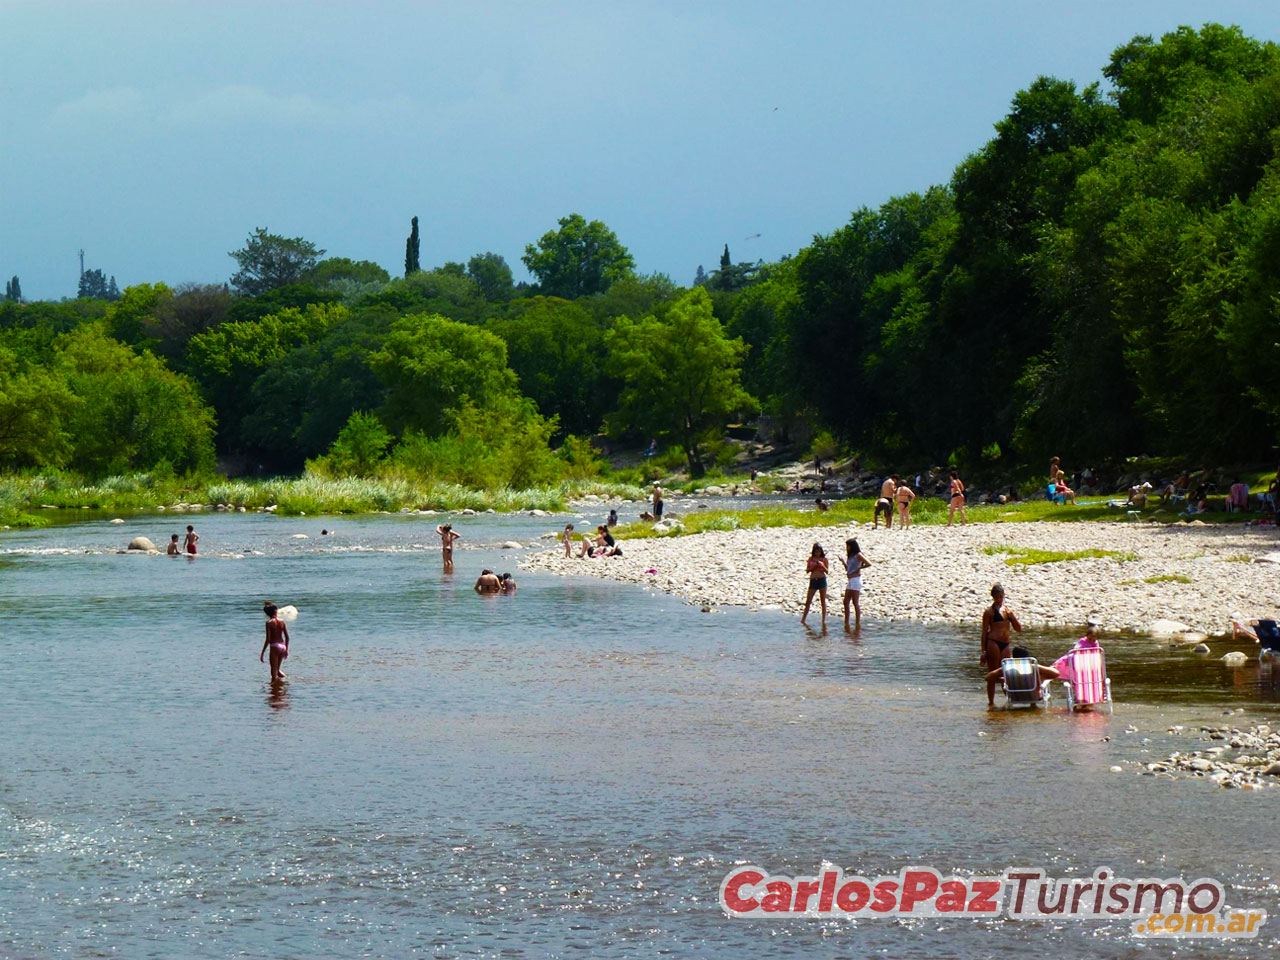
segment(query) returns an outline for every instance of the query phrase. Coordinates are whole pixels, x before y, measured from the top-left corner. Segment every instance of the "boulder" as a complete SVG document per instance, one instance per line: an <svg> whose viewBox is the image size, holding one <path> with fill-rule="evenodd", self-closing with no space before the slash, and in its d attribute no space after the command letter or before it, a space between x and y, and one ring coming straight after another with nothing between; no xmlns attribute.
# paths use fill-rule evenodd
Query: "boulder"
<svg viewBox="0 0 1280 960"><path fill-rule="evenodd" d="M144 536L140 536L132 539L127 546L127 550L133 551L152 552L158 552L156 545L148 538Z"/></svg>
<svg viewBox="0 0 1280 960"><path fill-rule="evenodd" d="M476 516L476 511L471 508L464 508L461 512L461 516Z"/></svg>
<svg viewBox="0 0 1280 960"><path fill-rule="evenodd" d="M516 541L507 541L502 544L502 549L510 550L523 549L523 544Z"/></svg>
<svg viewBox="0 0 1280 960"><path fill-rule="evenodd" d="M1190 628L1186 624L1176 621L1165 619L1158 619L1149 624L1148 631L1151 635L1159 637L1165 637L1178 635L1186 633Z"/></svg>
<svg viewBox="0 0 1280 960"><path fill-rule="evenodd" d="M1221 658L1225 665L1232 666L1237 666L1242 665L1249 659L1243 652L1237 651L1230 651Z"/></svg>
<svg viewBox="0 0 1280 960"><path fill-rule="evenodd" d="M1200 642L1192 650L1193 653L1202 654L1207 654L1211 651L1207 644Z"/></svg>

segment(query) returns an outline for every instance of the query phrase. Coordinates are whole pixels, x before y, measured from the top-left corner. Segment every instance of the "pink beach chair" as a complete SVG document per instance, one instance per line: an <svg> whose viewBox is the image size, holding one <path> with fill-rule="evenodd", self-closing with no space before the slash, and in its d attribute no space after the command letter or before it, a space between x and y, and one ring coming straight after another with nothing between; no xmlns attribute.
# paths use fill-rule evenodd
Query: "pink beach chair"
<svg viewBox="0 0 1280 960"><path fill-rule="evenodd" d="M1105 659L1103 652L1096 642L1087 638L1081 638L1072 649L1055 663L1066 688L1068 706L1072 711L1078 706L1088 706L1104 703L1114 712L1109 679L1106 674Z"/></svg>

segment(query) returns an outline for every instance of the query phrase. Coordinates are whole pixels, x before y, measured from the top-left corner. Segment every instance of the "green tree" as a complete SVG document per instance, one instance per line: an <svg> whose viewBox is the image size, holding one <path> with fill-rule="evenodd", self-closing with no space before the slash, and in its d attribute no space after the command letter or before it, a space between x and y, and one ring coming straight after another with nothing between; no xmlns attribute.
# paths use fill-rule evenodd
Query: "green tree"
<svg viewBox="0 0 1280 960"><path fill-rule="evenodd" d="M387 271L376 263L367 260L355 261L348 258L335 258L322 260L300 278L301 282L321 287L344 281L360 284L377 284L389 282L391 278Z"/></svg>
<svg viewBox="0 0 1280 960"><path fill-rule="evenodd" d="M16 274L12 279L6 282L5 300L18 303L23 301L19 279Z"/></svg>
<svg viewBox="0 0 1280 960"><path fill-rule="evenodd" d="M406 250L404 276L407 277L420 270L420 245L419 218L415 215L411 220L411 232L406 241Z"/></svg>
<svg viewBox="0 0 1280 960"><path fill-rule="evenodd" d="M522 261L538 281L542 293L567 299L603 292L614 282L630 276L634 267L634 260L612 230L599 220L588 222L578 213L559 219L559 230L546 232L535 244L527 245Z"/></svg>
<svg viewBox="0 0 1280 960"><path fill-rule="evenodd" d="M300 237L288 238L270 233L267 229L259 227L250 234L244 247L229 253L239 268L230 281L232 287L240 294L253 297L301 281L316 265L325 252L314 244Z"/></svg>
<svg viewBox="0 0 1280 960"><path fill-rule="evenodd" d="M78 289L78 297L82 299L95 299L107 301L112 301L119 298L119 292L114 277L108 279L101 269L91 269L85 271L80 277Z"/></svg>
<svg viewBox="0 0 1280 960"><path fill-rule="evenodd" d="M338 435L325 459L328 471L340 476L368 476L375 473L384 460L387 449L393 438L375 415L357 411L352 413Z"/></svg>
<svg viewBox="0 0 1280 960"><path fill-rule="evenodd" d="M467 274L478 286L485 299L491 302L505 302L512 298L514 291L512 271L502 256L491 251L471 257L467 266Z"/></svg>
<svg viewBox="0 0 1280 960"><path fill-rule="evenodd" d="M751 412L757 403L740 385L740 367L747 348L741 340L727 337L720 322L714 316L710 296L700 287L678 298L662 321L650 316L636 321L623 317L605 337L610 371L624 382L619 408L609 419L612 431L636 429L679 441L686 452L690 474L697 477L706 472L701 451L707 442L722 435L724 427L735 413Z"/></svg>
<svg viewBox="0 0 1280 960"><path fill-rule="evenodd" d="M140 355L106 335L101 326L92 323L64 336L59 344L59 360L69 387L79 401L67 421L67 431L72 445L71 466L95 474L150 468L164 460L181 470L202 471L213 467L214 417L190 380L169 370L162 361L146 351Z"/></svg>
<svg viewBox="0 0 1280 960"><path fill-rule="evenodd" d="M72 452L66 425L79 403L60 371L21 359L18 353L6 346L0 346L0 465L10 469L32 466L63 464Z"/></svg>
<svg viewBox="0 0 1280 960"><path fill-rule="evenodd" d="M412 315L394 322L382 348L370 357L370 365L387 389L383 420L398 433L411 428L432 436L447 430L453 416L468 399L484 410L504 396L517 395L517 376L508 368L506 345L499 337L485 330L436 315Z"/></svg>
<svg viewBox="0 0 1280 960"><path fill-rule="evenodd" d="M564 431L591 435L597 431L616 394L605 381L603 366L603 331L582 303L547 296L514 302L509 317L489 321L487 327L506 342L510 367L518 375L521 391L536 402L539 412L546 416L557 416Z"/></svg>
<svg viewBox="0 0 1280 960"><path fill-rule="evenodd" d="M244 442L243 423L253 411L252 386L267 367L297 348L320 339L349 316L347 309L339 305L314 304L303 309L289 308L253 321L232 321L192 337L188 345L186 367L201 385L225 426L219 439L224 448L232 449Z"/></svg>

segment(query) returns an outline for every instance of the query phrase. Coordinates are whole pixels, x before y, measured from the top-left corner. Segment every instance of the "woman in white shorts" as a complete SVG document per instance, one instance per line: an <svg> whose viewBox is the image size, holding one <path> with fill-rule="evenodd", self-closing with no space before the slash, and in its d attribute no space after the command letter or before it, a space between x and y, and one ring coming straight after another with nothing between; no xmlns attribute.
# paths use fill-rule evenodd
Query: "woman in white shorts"
<svg viewBox="0 0 1280 960"><path fill-rule="evenodd" d="M856 635L860 630L860 609L859 596L862 589L861 571L870 565L870 562L860 550L856 539L848 539L846 543L847 555L843 562L846 570L847 582L843 600L844 616L846 631L850 628L849 619L851 603L853 608L855 618L853 630Z"/></svg>

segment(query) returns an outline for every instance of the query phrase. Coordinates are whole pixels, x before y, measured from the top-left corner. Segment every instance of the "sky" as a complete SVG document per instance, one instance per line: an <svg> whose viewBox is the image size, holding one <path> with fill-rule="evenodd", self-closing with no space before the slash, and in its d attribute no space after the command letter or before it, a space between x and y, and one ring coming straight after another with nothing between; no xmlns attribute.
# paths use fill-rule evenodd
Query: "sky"
<svg viewBox="0 0 1280 960"><path fill-rule="evenodd" d="M1098 80L1112 51L1139 33L1157 36L1182 24L1233 23L1257 39L1280 40L1280 4L1272 2L918 0L841 2L452 2L79 2L0 0L0 277L18 276L28 300L75 296L79 254L120 284L226 281L235 267L229 255L256 227L313 241L331 255L372 260L399 276L412 215L420 216L424 268L490 251L503 255L521 279L523 250L572 212L604 221L632 252L638 270L689 284L699 264L714 270L726 242L735 261L774 260L843 225L854 210L947 180L959 162L986 142L1016 93L1044 74L1087 84Z"/></svg>

